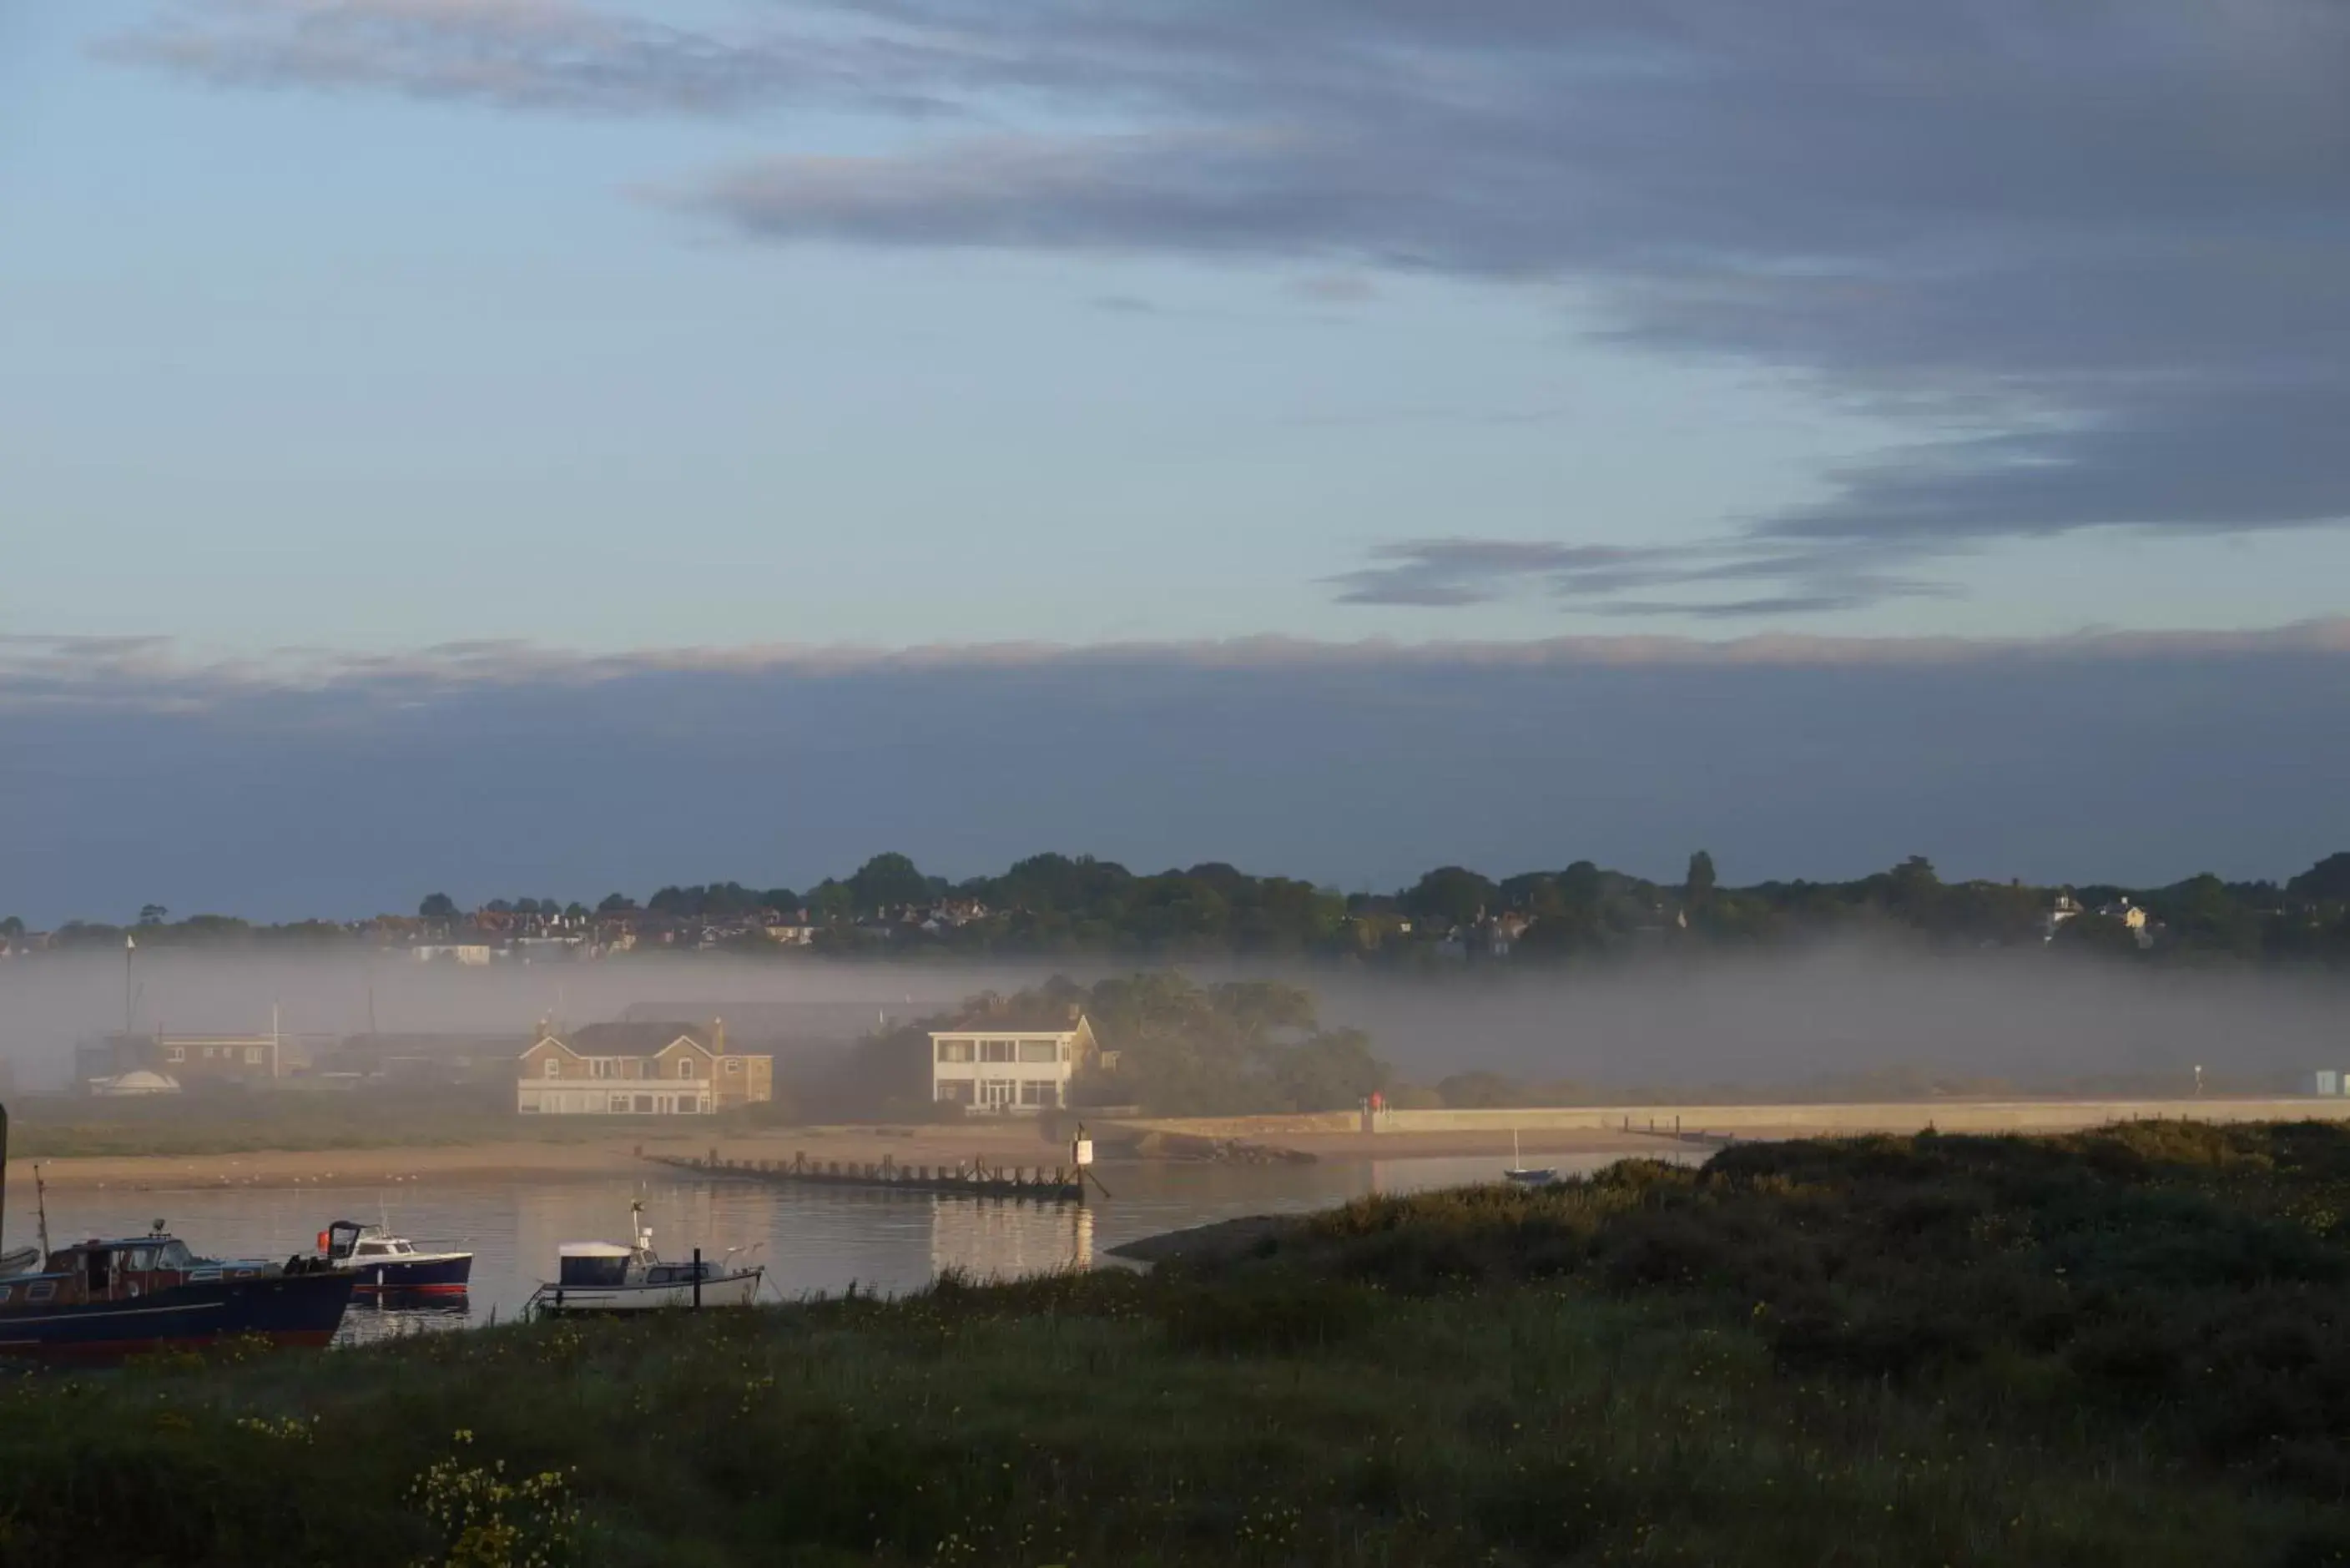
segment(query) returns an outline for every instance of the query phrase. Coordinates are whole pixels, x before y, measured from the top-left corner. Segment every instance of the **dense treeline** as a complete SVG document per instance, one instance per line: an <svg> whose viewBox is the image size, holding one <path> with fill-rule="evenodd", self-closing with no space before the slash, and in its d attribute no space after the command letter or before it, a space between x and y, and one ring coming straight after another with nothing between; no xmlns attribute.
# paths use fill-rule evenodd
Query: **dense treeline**
<svg viewBox="0 0 2350 1568"><path fill-rule="evenodd" d="M251 941L326 941L466 929L652 936L637 947L687 945L868 954L1125 954L1172 959L1232 956L1343 958L1396 965L1500 958L1536 962L1659 946L1765 945L1868 930L1957 947L2057 945L2159 961L2182 956L2350 961L2350 852L2337 853L2286 881L2227 882L2209 873L2159 888L2030 886L2020 882L1945 882L1922 856L1856 881L1721 884L1710 854L1698 852L1680 883L1659 882L1585 862L1495 878L1459 866L1439 867L1393 893L1346 893L1291 877L1254 876L1220 862L1145 875L1089 856L1036 855L998 875L955 882L925 874L903 854L877 855L848 878L827 879L803 892L731 882L662 888L642 901L615 892L596 904L536 898L494 898L470 914L442 892L425 898L416 918L261 926L213 914L176 921L151 904L133 928L76 920L49 936L61 948ZM0 942L25 942L22 920L0 920Z"/></svg>

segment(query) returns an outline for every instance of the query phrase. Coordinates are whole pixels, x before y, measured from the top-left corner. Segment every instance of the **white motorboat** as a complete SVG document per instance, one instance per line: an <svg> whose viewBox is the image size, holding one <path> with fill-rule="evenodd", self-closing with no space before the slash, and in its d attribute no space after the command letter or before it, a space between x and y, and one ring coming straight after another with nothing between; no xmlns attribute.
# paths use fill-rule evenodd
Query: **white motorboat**
<svg viewBox="0 0 2350 1568"><path fill-rule="evenodd" d="M642 1202L631 1203L632 1245L598 1241L565 1243L557 1248L558 1279L540 1285L525 1305L532 1315L615 1313L746 1306L754 1303L764 1275L763 1266L737 1264L743 1249L730 1250L722 1260L664 1261L653 1251L651 1231L641 1223Z"/></svg>

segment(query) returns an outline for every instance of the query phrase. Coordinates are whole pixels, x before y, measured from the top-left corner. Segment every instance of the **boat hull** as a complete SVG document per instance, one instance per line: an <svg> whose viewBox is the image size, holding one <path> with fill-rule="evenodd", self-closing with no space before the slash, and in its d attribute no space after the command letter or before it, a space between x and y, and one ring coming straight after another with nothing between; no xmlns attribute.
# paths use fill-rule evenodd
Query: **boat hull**
<svg viewBox="0 0 2350 1568"><path fill-rule="evenodd" d="M346 1272L320 1272L231 1280L192 1282L139 1297L54 1306L38 1304L0 1310L0 1357L111 1359L170 1349L197 1348L224 1340L252 1338L280 1345L324 1346L338 1329L356 1282Z"/></svg>
<svg viewBox="0 0 2350 1568"><path fill-rule="evenodd" d="M356 1293L364 1297L395 1297L465 1294L469 1289L472 1254L452 1254L445 1256L394 1261L364 1260L346 1265L357 1278Z"/></svg>
<svg viewBox="0 0 2350 1568"><path fill-rule="evenodd" d="M696 1304L694 1284L689 1281L643 1284L544 1286L534 1300L538 1312L555 1314L608 1314L684 1309L692 1310ZM757 1269L702 1281L698 1303L703 1309L749 1306L755 1301L764 1271Z"/></svg>

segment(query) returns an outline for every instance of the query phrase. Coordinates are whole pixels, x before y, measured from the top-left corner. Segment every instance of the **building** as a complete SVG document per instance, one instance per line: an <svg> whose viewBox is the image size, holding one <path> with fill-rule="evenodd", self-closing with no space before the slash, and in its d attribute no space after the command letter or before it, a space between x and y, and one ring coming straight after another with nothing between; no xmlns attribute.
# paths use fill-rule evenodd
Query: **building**
<svg viewBox="0 0 2350 1568"><path fill-rule="evenodd" d="M312 1053L312 1075L317 1078L354 1085L493 1085L510 1081L518 1052L536 1040L536 1034L519 1033L504 1034L447 1033L369 1033L350 1035Z"/></svg>
<svg viewBox="0 0 2350 1568"><path fill-rule="evenodd" d="M1067 1088L1076 1070L1097 1057L1098 1046L1088 1021L1081 1015L1066 1029L993 1030L959 1028L931 1033L934 1101L996 1113L1034 1114L1067 1105Z"/></svg>
<svg viewBox="0 0 2350 1568"><path fill-rule="evenodd" d="M519 1114L648 1116L704 1115L773 1099L773 1056L729 1051L723 1020L706 1026L660 1022L593 1024L565 1033L545 1026L519 1061L516 1108Z"/></svg>
<svg viewBox="0 0 2350 1568"><path fill-rule="evenodd" d="M156 1034L114 1034L76 1045L76 1083L85 1088L95 1081L117 1079L132 1073L148 1073L172 1079L186 1089L265 1086L290 1075L295 1065L294 1038L278 1033L242 1035Z"/></svg>

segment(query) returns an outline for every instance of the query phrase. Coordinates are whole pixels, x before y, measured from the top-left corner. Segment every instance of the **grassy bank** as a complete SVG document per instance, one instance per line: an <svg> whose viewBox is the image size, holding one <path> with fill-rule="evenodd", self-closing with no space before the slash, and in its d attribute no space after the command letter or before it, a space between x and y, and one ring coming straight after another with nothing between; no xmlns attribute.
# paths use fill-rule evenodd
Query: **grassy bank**
<svg viewBox="0 0 2350 1568"><path fill-rule="evenodd" d="M1698 1172L1642 1163L1547 1193L1494 1189L1358 1203L1139 1277L1107 1273L684 1321L510 1329L354 1353L17 1379L0 1388L0 1562L115 1561L251 1563L2313 1563L2349 1561L2350 1139L2334 1127L2165 1127L2054 1139L1922 1137L1738 1148Z"/></svg>

